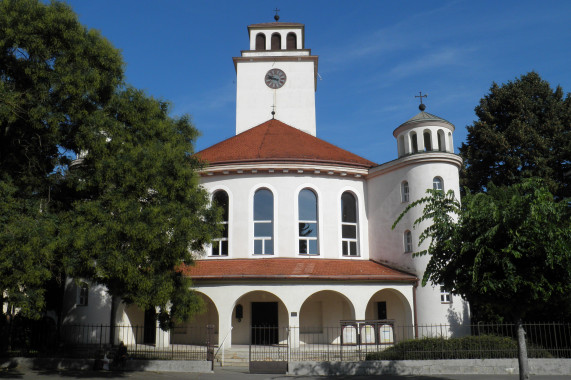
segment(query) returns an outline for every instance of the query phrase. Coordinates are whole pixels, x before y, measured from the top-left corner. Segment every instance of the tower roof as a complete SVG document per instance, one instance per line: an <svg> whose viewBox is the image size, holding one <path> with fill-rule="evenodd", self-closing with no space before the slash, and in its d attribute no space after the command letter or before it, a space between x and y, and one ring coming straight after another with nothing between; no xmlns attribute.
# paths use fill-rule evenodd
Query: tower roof
<svg viewBox="0 0 571 380"><path fill-rule="evenodd" d="M275 119L272 119L237 135L196 153L198 157L212 165L234 163L272 161L294 161L327 163L369 168L378 165L373 162L354 154Z"/></svg>
<svg viewBox="0 0 571 380"><path fill-rule="evenodd" d="M295 27L304 27L304 24L300 23L282 22L269 22L267 23L260 23L248 25L248 29L253 28L273 28L278 27L282 28Z"/></svg>
<svg viewBox="0 0 571 380"><path fill-rule="evenodd" d="M400 125L402 126L404 125L411 124L428 121L434 121L448 124L452 126L453 126L453 124L446 120L430 113L422 111L402 124Z"/></svg>

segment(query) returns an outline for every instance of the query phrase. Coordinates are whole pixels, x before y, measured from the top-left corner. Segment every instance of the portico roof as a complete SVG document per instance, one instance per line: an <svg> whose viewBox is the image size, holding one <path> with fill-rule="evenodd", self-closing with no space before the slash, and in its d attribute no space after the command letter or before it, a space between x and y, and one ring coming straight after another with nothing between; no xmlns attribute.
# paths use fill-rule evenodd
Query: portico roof
<svg viewBox="0 0 571 380"><path fill-rule="evenodd" d="M302 162L315 162L366 168L377 166L377 164L293 127L275 119L271 119L259 125L196 153L199 158L206 161L209 165L269 161L289 162L293 161Z"/></svg>
<svg viewBox="0 0 571 380"><path fill-rule="evenodd" d="M397 270L371 260L331 259L309 258L251 258L249 259L217 259L197 260L194 266L187 265L182 267L183 274L190 277L194 280L247 280L251 279L276 280L356 280L396 282L415 282L417 277L409 273Z"/></svg>

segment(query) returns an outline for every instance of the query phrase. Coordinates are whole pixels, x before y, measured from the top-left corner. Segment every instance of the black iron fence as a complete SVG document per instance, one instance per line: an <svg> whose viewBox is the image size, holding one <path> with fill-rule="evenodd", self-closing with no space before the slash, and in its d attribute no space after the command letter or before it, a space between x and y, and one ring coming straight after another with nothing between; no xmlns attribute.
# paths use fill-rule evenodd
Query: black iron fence
<svg viewBox="0 0 571 380"><path fill-rule="evenodd" d="M440 325L398 325L389 320L379 321L343 321L339 326L329 327L312 326L290 327L250 327L250 340L246 342L232 342L232 345L250 345L249 361L359 361L374 358L395 360L404 359L504 358L517 358L516 327L511 324ZM119 343L123 342L127 349L127 356L134 359L193 360L212 360L214 354L222 355L217 346L219 339L218 331L211 325L198 328L189 326L175 328L169 331L141 326L65 325L58 330L54 324L33 323L25 325L12 326L10 330L0 329L0 356L23 356L101 358L106 354L111 356ZM525 323L529 357L571 358L571 323Z"/></svg>
<svg viewBox="0 0 571 380"><path fill-rule="evenodd" d="M208 360L208 355L212 356L213 347L215 343L214 326L175 328L166 332L159 328L151 328L147 326L73 325L62 325L58 331L55 325L48 326L31 322L24 326L12 326L9 337L7 329L0 333L2 339L4 343L0 348L0 356L58 357L79 358L112 358L121 341L126 348L128 358L148 360Z"/></svg>

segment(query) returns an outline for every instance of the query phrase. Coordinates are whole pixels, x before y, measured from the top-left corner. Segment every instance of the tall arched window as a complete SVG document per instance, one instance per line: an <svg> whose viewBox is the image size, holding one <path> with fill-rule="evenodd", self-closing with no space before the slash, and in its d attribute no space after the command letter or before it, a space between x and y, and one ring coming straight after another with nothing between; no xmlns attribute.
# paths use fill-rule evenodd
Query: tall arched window
<svg viewBox="0 0 571 380"><path fill-rule="evenodd" d="M407 181L403 181L401 184L401 202L409 202L409 186Z"/></svg>
<svg viewBox="0 0 571 380"><path fill-rule="evenodd" d="M291 32L287 34L286 45L287 50L293 50L297 49L297 41L296 34Z"/></svg>
<svg viewBox="0 0 571 380"><path fill-rule="evenodd" d="M441 151L445 151L445 136L443 131L442 130L438 130L437 136L438 138L438 150Z"/></svg>
<svg viewBox="0 0 571 380"><path fill-rule="evenodd" d="M405 153L405 148L404 137L402 134L398 139L398 153L399 157L403 156Z"/></svg>
<svg viewBox="0 0 571 380"><path fill-rule="evenodd" d="M355 196L349 192L344 192L341 197L342 219L341 227L342 229L342 256L358 256L358 225L357 204Z"/></svg>
<svg viewBox="0 0 571 380"><path fill-rule="evenodd" d="M443 191L443 180L439 177L434 177L433 180L433 190Z"/></svg>
<svg viewBox="0 0 571 380"><path fill-rule="evenodd" d="M214 193L213 198L213 203L217 206L223 209L223 215L221 224L223 225L222 237L215 239L213 239L211 253L212 256L228 256L229 248L228 232L229 228L229 198L227 192L223 190L219 190Z"/></svg>
<svg viewBox="0 0 571 380"><path fill-rule="evenodd" d="M412 252L413 245L412 244L412 236L411 231L408 230L404 232L404 249L405 253L409 253Z"/></svg>
<svg viewBox="0 0 571 380"><path fill-rule="evenodd" d="M281 35L278 33L273 33L271 37L271 50L281 50Z"/></svg>
<svg viewBox="0 0 571 380"><path fill-rule="evenodd" d="M418 147L417 134L413 132L412 134L411 132L411 138L412 152L414 153L418 153Z"/></svg>
<svg viewBox="0 0 571 380"><path fill-rule="evenodd" d="M264 33L258 33L256 36L256 41L255 50L266 50L266 37Z"/></svg>
<svg viewBox="0 0 571 380"><path fill-rule="evenodd" d="M306 254L315 255L319 254L318 247L318 231L317 208L317 196L311 189L304 189L300 191L298 198L298 220L299 254Z"/></svg>
<svg viewBox="0 0 571 380"><path fill-rule="evenodd" d="M260 254L273 255L274 251L273 240L273 228L274 206L273 195L271 191L267 189L261 189L256 191L254 198L254 254Z"/></svg>
<svg viewBox="0 0 571 380"><path fill-rule="evenodd" d="M432 151L432 148L431 135L430 131L424 131L423 135L424 141L424 150L428 152L428 151Z"/></svg>

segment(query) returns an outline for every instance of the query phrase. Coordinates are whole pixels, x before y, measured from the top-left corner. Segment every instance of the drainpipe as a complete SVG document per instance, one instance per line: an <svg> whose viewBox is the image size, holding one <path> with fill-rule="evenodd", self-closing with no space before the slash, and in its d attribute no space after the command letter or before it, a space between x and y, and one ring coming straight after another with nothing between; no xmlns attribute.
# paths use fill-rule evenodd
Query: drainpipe
<svg viewBox="0 0 571 380"><path fill-rule="evenodd" d="M418 285L419 282L417 278L413 286L413 304L414 324L414 329L415 339L418 339L418 330L417 311L417 301L416 292Z"/></svg>

